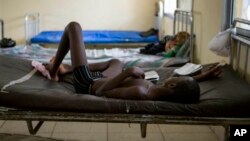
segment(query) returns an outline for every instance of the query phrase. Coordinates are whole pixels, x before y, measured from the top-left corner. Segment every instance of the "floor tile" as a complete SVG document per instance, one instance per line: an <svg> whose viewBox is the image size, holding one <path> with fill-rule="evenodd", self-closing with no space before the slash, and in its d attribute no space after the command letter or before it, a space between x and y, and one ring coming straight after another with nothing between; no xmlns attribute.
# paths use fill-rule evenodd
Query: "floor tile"
<svg viewBox="0 0 250 141"><path fill-rule="evenodd" d="M177 125L165 124L167 125L163 124L160 124L159 126L163 134L164 133L212 133L211 128L210 130L209 126L192 125Z"/></svg>
<svg viewBox="0 0 250 141"><path fill-rule="evenodd" d="M58 133L85 133L83 132L90 133L107 133L106 128L107 130L107 123L92 123L88 122L90 123L84 122L57 122L54 130L54 134L55 132Z"/></svg>
<svg viewBox="0 0 250 141"><path fill-rule="evenodd" d="M25 121L6 121L0 130L1 133L10 133L14 134L12 133L21 134L29 134L27 125Z"/></svg>
<svg viewBox="0 0 250 141"><path fill-rule="evenodd" d="M141 138L141 135L137 133L133 133L129 132L131 133L108 133L108 141L164 141L164 139L162 135L163 134L157 133L147 133L147 134L146 138Z"/></svg>
<svg viewBox="0 0 250 141"><path fill-rule="evenodd" d="M210 126L210 128L211 128L213 132L217 137L220 141L223 141L224 139L225 130L224 127L220 126Z"/></svg>
<svg viewBox="0 0 250 141"><path fill-rule="evenodd" d="M111 133L125 133L123 132L130 133L139 133L141 132L140 128L140 124L135 124L119 123L108 123L108 132ZM159 128L157 124L147 124L147 132L152 133L160 133L160 132Z"/></svg>
<svg viewBox="0 0 250 141"><path fill-rule="evenodd" d="M52 133L38 133L34 136L46 137L47 138L51 138L52 137Z"/></svg>
<svg viewBox="0 0 250 141"><path fill-rule="evenodd" d="M140 133L140 126L139 124L135 124L119 123L108 123L108 133Z"/></svg>
<svg viewBox="0 0 250 141"><path fill-rule="evenodd" d="M62 139L66 140L70 140L85 141L107 141L107 134L105 133L89 133L85 132L87 133L55 133L51 136L54 138Z"/></svg>
<svg viewBox="0 0 250 141"><path fill-rule="evenodd" d="M164 140L167 141L218 141L217 136L216 138L215 134L211 133L170 133L168 134L164 134Z"/></svg>
<svg viewBox="0 0 250 141"><path fill-rule="evenodd" d="M5 120L0 120L0 129L2 127L5 122Z"/></svg>
<svg viewBox="0 0 250 141"><path fill-rule="evenodd" d="M44 122L40 129L39 128L38 134L43 133L43 134L52 133L53 129L54 130L56 123L57 122ZM33 122L33 126L35 126L37 122Z"/></svg>

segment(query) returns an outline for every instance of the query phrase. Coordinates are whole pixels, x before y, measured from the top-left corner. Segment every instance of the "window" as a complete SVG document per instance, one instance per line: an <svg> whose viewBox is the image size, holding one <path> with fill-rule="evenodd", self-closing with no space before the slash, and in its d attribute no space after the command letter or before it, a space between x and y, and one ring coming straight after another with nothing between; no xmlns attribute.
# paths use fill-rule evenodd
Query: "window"
<svg viewBox="0 0 250 141"><path fill-rule="evenodd" d="M177 7L177 0L164 0L164 15L170 16L174 16L174 12Z"/></svg>
<svg viewBox="0 0 250 141"><path fill-rule="evenodd" d="M250 1L248 0L234 0L235 5L234 8L234 18L237 17L235 18L240 18L248 20L250 20ZM238 25L243 28L245 28L250 29L250 26L248 25L242 24Z"/></svg>
<svg viewBox="0 0 250 141"><path fill-rule="evenodd" d="M240 18L248 20L250 20L250 1L248 0L223 0L223 10L222 15L223 19L222 26L222 30L224 30L230 27L234 18ZM241 27L247 27L246 25L240 24ZM248 28L250 28L249 25Z"/></svg>
<svg viewBox="0 0 250 141"><path fill-rule="evenodd" d="M250 3L247 8L247 19L250 20Z"/></svg>

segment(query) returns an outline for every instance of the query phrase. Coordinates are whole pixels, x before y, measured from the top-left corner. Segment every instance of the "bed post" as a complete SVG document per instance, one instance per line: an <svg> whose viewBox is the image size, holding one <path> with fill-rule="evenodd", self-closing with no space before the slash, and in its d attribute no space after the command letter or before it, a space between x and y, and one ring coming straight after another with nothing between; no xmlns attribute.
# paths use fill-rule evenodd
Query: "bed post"
<svg viewBox="0 0 250 141"><path fill-rule="evenodd" d="M34 128L31 120L27 120L26 122L28 127L29 132L31 135L35 135L38 131L44 122L45 121L39 121L35 126Z"/></svg>
<svg viewBox="0 0 250 141"><path fill-rule="evenodd" d="M194 37L195 39L194 32L194 18L193 14L192 9L189 11L178 9L176 9L174 13L173 30L173 35L175 35L179 32L184 31L190 34L190 46L188 50L188 58L189 58L191 62L193 62L194 48Z"/></svg>
<svg viewBox="0 0 250 141"><path fill-rule="evenodd" d="M146 122L144 123L140 123L141 135L142 138L145 138L146 136L146 134L147 130L146 132L147 128L147 123Z"/></svg>
<svg viewBox="0 0 250 141"><path fill-rule="evenodd" d="M225 125L223 126L225 130L224 135L224 141L229 141L230 137L230 125Z"/></svg>

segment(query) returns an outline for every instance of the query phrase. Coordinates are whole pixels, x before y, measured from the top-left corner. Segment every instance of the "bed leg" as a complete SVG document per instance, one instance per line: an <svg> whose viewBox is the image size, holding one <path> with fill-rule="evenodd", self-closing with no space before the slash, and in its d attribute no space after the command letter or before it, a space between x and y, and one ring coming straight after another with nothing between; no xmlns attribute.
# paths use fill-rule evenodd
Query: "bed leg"
<svg viewBox="0 0 250 141"><path fill-rule="evenodd" d="M141 137L144 138L146 137L147 123L140 123L141 133Z"/></svg>
<svg viewBox="0 0 250 141"><path fill-rule="evenodd" d="M230 125L225 125L223 126L225 130L224 135L224 141L229 141L230 137Z"/></svg>
<svg viewBox="0 0 250 141"><path fill-rule="evenodd" d="M45 121L39 121L35 126L34 128L31 120L27 120L26 122L28 127L29 132L31 135L35 135L38 131L44 122Z"/></svg>

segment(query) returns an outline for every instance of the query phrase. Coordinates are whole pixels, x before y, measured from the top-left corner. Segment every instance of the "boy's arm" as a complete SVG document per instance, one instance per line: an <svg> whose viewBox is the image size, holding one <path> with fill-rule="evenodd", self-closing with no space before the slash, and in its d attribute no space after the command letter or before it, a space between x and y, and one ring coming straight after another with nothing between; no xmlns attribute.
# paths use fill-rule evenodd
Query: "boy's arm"
<svg viewBox="0 0 250 141"><path fill-rule="evenodd" d="M146 89L140 86L133 86L129 87L115 88L111 90L109 90L102 92L102 96L104 96L110 98L126 99L135 100L139 100L146 99L146 95L144 94L148 91Z"/></svg>
<svg viewBox="0 0 250 141"><path fill-rule="evenodd" d="M118 88L118 87L126 78L131 77L140 78L144 78L144 71L140 69L135 67L136 68L131 68L127 69L116 76L100 86L96 91L95 93L100 96L105 92L111 90L116 89L114 88Z"/></svg>
<svg viewBox="0 0 250 141"><path fill-rule="evenodd" d="M213 65L207 70L197 75L193 76L192 76L195 80L199 81L203 81L215 78L219 76L222 72L222 71L219 64L214 64L216 65Z"/></svg>

